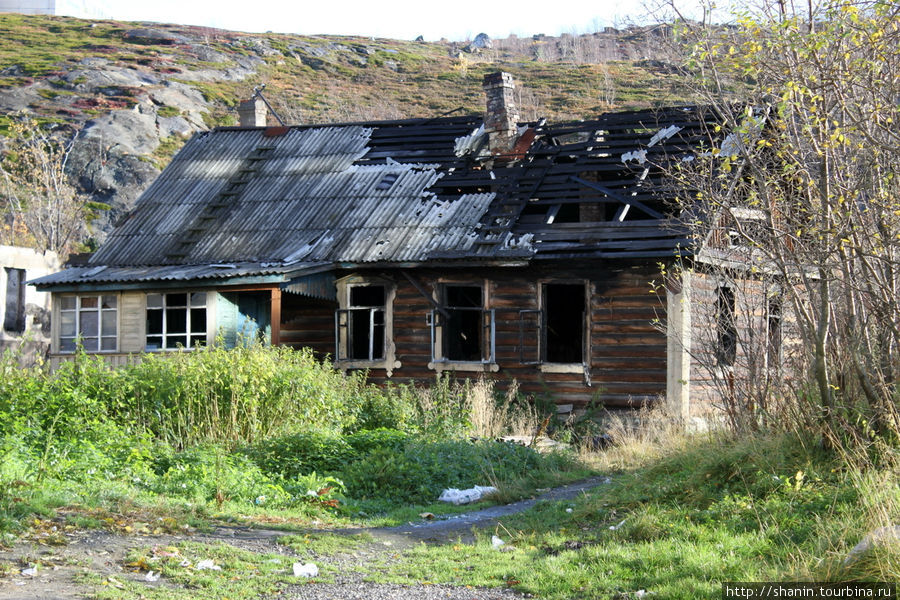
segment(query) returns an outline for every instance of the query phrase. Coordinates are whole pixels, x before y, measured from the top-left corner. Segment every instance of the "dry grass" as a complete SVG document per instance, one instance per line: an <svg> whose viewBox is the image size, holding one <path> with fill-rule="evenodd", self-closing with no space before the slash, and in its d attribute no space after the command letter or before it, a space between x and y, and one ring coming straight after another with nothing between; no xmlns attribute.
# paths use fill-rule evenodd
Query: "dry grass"
<svg viewBox="0 0 900 600"><path fill-rule="evenodd" d="M482 378L467 388L465 398L465 404L469 412L473 436L491 439L506 435L525 436L534 435L542 423L544 416L535 407L533 403L527 400L523 401L519 396L517 382L513 381L506 391L502 399L498 399L493 381Z"/></svg>

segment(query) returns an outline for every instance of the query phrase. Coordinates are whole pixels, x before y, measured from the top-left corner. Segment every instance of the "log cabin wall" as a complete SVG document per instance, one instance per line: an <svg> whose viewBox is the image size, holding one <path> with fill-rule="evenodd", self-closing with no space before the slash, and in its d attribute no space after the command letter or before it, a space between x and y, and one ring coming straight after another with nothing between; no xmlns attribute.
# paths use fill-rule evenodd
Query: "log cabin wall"
<svg viewBox="0 0 900 600"><path fill-rule="evenodd" d="M476 378L483 374L499 382L501 389L514 379L523 393L546 398L565 408L581 409L594 399L610 408L634 407L664 397L666 390L666 337L656 321L664 310L664 301L651 292L650 282L659 276L655 265L627 265L614 268L579 268L568 263L524 268L417 269L408 271L382 270L359 274L390 280L395 287L392 314L396 360L400 365L388 375L384 368L370 368L370 380L381 385L389 380L400 383L427 383L444 370L459 378ZM432 362L432 329L427 320L438 302L441 284L478 284L485 288L485 308L494 312L494 361L490 364ZM538 364L540 329L535 326L534 313L541 307L540 290L547 285L572 285L564 290L584 289L585 329L590 334L581 340L589 368L579 364ZM294 346L311 345L320 354L334 354L334 308L323 305L307 307L285 305L281 342Z"/></svg>

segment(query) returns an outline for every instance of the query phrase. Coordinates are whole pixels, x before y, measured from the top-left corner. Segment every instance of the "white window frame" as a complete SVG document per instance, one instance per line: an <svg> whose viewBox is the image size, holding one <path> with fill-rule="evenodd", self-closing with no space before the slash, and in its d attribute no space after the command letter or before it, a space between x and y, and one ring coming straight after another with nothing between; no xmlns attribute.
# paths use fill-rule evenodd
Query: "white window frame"
<svg viewBox="0 0 900 600"><path fill-rule="evenodd" d="M145 320L144 347L146 352L170 352L184 350L193 350L208 343L209 319L209 306L210 292L193 290L195 291L172 291L147 293L145 300ZM167 314L169 310L183 309L185 313L185 332L169 332ZM159 311L162 315L162 330L159 334L150 332L148 323L151 311ZM192 332L192 310L203 309L203 332ZM186 305L168 306L166 300L169 295L186 295ZM185 338L187 344L172 347L168 347L168 339L179 337ZM159 307L151 307L149 301L152 296L161 296L161 303ZM193 304L194 294L204 294L203 304ZM150 338L160 338L160 343L158 347L151 348L149 342Z"/></svg>
<svg viewBox="0 0 900 600"><path fill-rule="evenodd" d="M60 296L57 305L56 315L58 319L57 337L58 349L59 354L74 354L80 342L85 352L94 353L118 353L119 343L120 315L121 299L119 294L98 292L90 294L65 294ZM82 315L91 312L97 312L97 326L96 335L85 336L82 327ZM103 317L110 314L114 315L115 329L115 334L103 334ZM63 328L63 322L65 314L71 314L74 318L74 333L70 335L64 335ZM111 308L103 308L104 298L112 298L115 302L115 306ZM64 301L74 299L74 308L63 308ZM103 348L104 340L113 340L113 348ZM89 299L96 301L96 307L82 305ZM64 348L64 341L73 341L73 346L69 348ZM96 339L96 343L85 345L84 340Z"/></svg>

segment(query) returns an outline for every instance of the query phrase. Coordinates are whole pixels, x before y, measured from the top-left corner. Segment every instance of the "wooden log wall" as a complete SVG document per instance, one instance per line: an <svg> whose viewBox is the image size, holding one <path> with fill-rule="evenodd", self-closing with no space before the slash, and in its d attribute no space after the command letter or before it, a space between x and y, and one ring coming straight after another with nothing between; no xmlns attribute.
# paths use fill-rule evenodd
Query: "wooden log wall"
<svg viewBox="0 0 900 600"><path fill-rule="evenodd" d="M496 347L496 369L474 366L452 372L456 378L476 378L483 374L496 380L503 387L514 379L518 382L521 392L548 399L560 405L571 404L577 409L594 399L611 408L632 407L664 397L666 388L666 335L654 321L664 309L664 301L651 292L650 281L659 277L655 267L647 265L605 269L561 268L549 265L543 268L521 269L469 269L417 270L408 272L425 291L432 294L441 281L464 283L487 283L488 308L495 309ZM532 360L537 354L537 336L534 330L526 331L524 349L520 348L520 309L538 309L538 287L541 281L552 283L586 282L590 291L590 354L589 385L582 369L571 372L550 372L539 365L522 363L522 355ZM428 367L431 357L431 331L425 319L434 306L400 271L368 273L387 278L396 284L396 295L393 306L393 326L397 360L402 364L392 372L391 381L425 383L434 380L436 371ZM282 342L293 346L312 345L321 355L334 353L334 306L303 306L296 302L290 306L285 302ZM378 384L387 381L385 369L371 369L369 378Z"/></svg>

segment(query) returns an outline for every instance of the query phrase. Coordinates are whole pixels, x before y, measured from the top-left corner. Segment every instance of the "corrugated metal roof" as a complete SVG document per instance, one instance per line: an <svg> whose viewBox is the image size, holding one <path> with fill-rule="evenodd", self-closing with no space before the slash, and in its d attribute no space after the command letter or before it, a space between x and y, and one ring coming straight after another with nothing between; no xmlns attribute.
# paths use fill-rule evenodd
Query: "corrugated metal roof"
<svg viewBox="0 0 900 600"><path fill-rule="evenodd" d="M40 285L85 284L100 284L134 282L153 282L207 280L220 280L245 277L254 277L272 275L296 274L300 271L321 268L322 264L307 263L288 265L274 265L267 263L223 263L199 265L139 266L121 266L100 268L92 266L69 267L62 271L38 279Z"/></svg>
<svg viewBox="0 0 900 600"><path fill-rule="evenodd" d="M541 217L534 208L565 204L627 202L654 219L661 215L660 185L666 159L688 153L704 138L709 117L697 108L678 107L670 109L603 115L597 120L549 126L530 124L536 136L516 156L492 157L487 165L476 156L485 139L479 116L324 126L295 126L270 136L265 128L224 128L199 134L187 143L90 260L88 268L107 266L90 274L77 268L40 280L38 285L208 279L290 273L305 264L366 264L472 258L482 260L531 257L606 256L616 252L663 255L683 240L683 232L659 233L660 227L635 228L633 245L615 222L587 222L577 227ZM645 159L638 166L622 159L637 152ZM211 266L234 262L232 270Z"/></svg>

